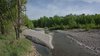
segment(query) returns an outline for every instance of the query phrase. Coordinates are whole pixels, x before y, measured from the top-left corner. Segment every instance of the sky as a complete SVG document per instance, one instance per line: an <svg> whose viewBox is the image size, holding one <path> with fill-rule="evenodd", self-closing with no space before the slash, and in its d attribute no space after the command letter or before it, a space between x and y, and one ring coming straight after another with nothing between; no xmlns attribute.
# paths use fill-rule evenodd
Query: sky
<svg viewBox="0 0 100 56"><path fill-rule="evenodd" d="M27 9L26 13L30 19L37 19L41 17L46 16L51 17L55 15L64 16L70 14L84 14L82 13L87 14L99 14L100 12L100 0L28 0L27 7L26 5Z"/></svg>

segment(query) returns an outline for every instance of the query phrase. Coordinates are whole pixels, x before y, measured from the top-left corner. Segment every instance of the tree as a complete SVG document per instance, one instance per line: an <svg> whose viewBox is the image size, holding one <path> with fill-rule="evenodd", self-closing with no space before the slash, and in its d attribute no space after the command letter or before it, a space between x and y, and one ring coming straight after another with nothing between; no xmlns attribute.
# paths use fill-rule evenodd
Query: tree
<svg viewBox="0 0 100 56"><path fill-rule="evenodd" d="M16 4L17 2L17 10L18 10L16 14L17 14L17 18L15 22L16 26L15 24L14 26L16 33L16 37L17 39L20 38L20 27L22 22L20 21L22 21L21 16L23 10L24 12L24 8L23 7L25 6L26 2L26 0L17 0Z"/></svg>
<svg viewBox="0 0 100 56"><path fill-rule="evenodd" d="M25 8L26 0L0 0L0 29L2 30L0 30L2 34L5 34L5 29L4 25L5 27L5 22L11 21L15 29L16 33L16 37L19 38L19 32L21 24L20 25L21 21L21 16L23 13L24 10L25 12Z"/></svg>
<svg viewBox="0 0 100 56"><path fill-rule="evenodd" d="M0 29L1 33L1 34L5 34L5 30L4 23L7 19L7 17L5 17L9 14L6 13L8 13L7 9L8 7L8 1L6 0L0 0L0 25L1 31Z"/></svg>

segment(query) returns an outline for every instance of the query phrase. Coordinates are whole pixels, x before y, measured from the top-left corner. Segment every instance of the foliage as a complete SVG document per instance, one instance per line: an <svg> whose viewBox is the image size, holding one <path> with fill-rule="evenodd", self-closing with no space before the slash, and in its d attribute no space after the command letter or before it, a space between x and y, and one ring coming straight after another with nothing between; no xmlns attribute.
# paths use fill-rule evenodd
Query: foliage
<svg viewBox="0 0 100 56"><path fill-rule="evenodd" d="M18 19L18 0L0 0L0 56L27 56L27 52L31 52L29 51L32 45L32 43L28 40L24 38L21 38L16 40L16 37L14 36L16 36L14 27L18 27L13 25L16 25L20 23L16 22ZM23 19L24 22L24 19L23 17L24 17L26 15L22 12L25 12L25 6L27 1L25 0L19 0L21 1L21 5L20 10L21 8L20 14L23 15L24 15L24 16L22 16L20 17L23 18ZM29 24L27 25L31 28L33 28L32 23L28 18L25 23L22 25Z"/></svg>
<svg viewBox="0 0 100 56"><path fill-rule="evenodd" d="M69 29L78 28L89 29L100 28L100 14L90 15L80 14L82 15L76 15L68 14L70 15L62 16L57 16L57 15L53 17L46 17L46 16L39 18L41 19L35 20L32 21L35 27L47 27L51 29ZM64 26L61 26L62 25Z"/></svg>
<svg viewBox="0 0 100 56"><path fill-rule="evenodd" d="M23 25L31 29L35 28L34 27L34 25L33 22L26 16L28 15L23 15Z"/></svg>
<svg viewBox="0 0 100 56"><path fill-rule="evenodd" d="M20 33L19 35L20 31L19 33L20 30L20 27L22 22L21 19L22 21L21 17L22 19L21 15L25 13L22 12L25 12L25 6L27 1L25 0L0 0L0 33L4 35L5 34L7 33L9 28L8 27L8 26L13 27L15 28L16 36L18 39L19 37ZM12 26L8 24L10 24L14 25Z"/></svg>
<svg viewBox="0 0 100 56"><path fill-rule="evenodd" d="M49 30L60 30L58 29L64 30L65 26L64 28L64 25L55 25L51 27L49 27Z"/></svg>

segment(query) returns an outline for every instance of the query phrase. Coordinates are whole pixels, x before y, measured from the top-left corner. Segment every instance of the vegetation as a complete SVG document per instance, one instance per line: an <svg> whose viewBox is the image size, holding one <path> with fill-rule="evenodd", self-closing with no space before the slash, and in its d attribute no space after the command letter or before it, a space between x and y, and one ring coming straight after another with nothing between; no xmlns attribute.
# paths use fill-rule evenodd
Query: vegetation
<svg viewBox="0 0 100 56"><path fill-rule="evenodd" d="M44 27L42 28L47 27L52 30L55 29L69 29L78 28L82 28L87 30L97 28L95 29L100 28L100 14L90 15L80 14L82 15L75 15L69 14L71 15L61 16L57 16L57 15L53 17L45 17L47 16L41 17L41 18L37 20L33 20L33 23L35 27Z"/></svg>
<svg viewBox="0 0 100 56"><path fill-rule="evenodd" d="M32 45L32 44L29 40L22 38L21 38L18 40L17 41L15 35L14 31L12 35L12 33L8 35L4 36L6 35L0 35L0 56L27 56L28 55L28 51L29 53Z"/></svg>
<svg viewBox="0 0 100 56"><path fill-rule="evenodd" d="M26 16L24 12L25 12L25 10L26 2L28 1L24 0L0 0L0 56L26 56L27 52L29 52L30 48L31 48L32 44L31 42L24 38L19 38L20 36L20 26L24 25L25 27L26 25L30 28L33 27L32 23L30 21L27 16Z"/></svg>
<svg viewBox="0 0 100 56"><path fill-rule="evenodd" d="M28 20L30 19L26 16L28 15L23 15L23 19L24 17L23 21L23 25L31 29L35 28L34 27L34 23L33 25L32 20Z"/></svg>
<svg viewBox="0 0 100 56"><path fill-rule="evenodd" d="M29 20L29 19L25 13L26 9L25 7L27 2L27 0L0 0L0 56L25 56L25 53L26 55L28 51L29 53L29 50L32 44L31 42L24 38L20 38L20 31L21 33L20 28L22 26L26 26L31 29L35 28L33 27L49 28L50 30L63 29L68 29L79 28L83 28L87 30L96 28L100 28L100 14L90 15L84 15L86 14L78 15L72 15L72 14L64 16L59 16L55 15L54 17L46 17L46 16L39 18L41 19L35 20Z"/></svg>

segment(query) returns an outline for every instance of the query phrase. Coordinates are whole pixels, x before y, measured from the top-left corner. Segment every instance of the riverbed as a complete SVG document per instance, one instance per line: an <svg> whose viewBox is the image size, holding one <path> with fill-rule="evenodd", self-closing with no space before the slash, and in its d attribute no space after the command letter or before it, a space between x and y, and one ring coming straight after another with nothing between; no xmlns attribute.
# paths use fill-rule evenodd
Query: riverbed
<svg viewBox="0 0 100 56"><path fill-rule="evenodd" d="M68 31L64 30L56 30L49 33L53 33L51 35L53 39L52 38L52 43L54 47L54 49L51 49L45 46L40 45L38 44L34 44L37 50L41 55L42 56L100 56L100 37L99 33L100 35L100 30L93 30L87 31L76 29L77 30L73 29L75 30L66 30ZM43 37L42 34L41 36ZM46 39L45 41L47 41ZM31 33L32 35L32 32Z"/></svg>

